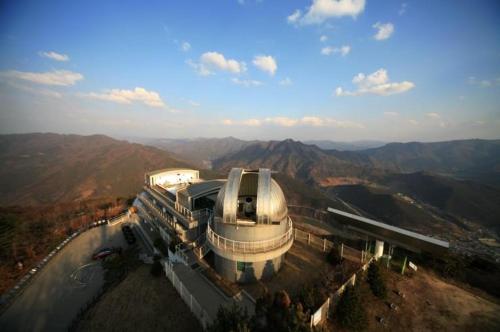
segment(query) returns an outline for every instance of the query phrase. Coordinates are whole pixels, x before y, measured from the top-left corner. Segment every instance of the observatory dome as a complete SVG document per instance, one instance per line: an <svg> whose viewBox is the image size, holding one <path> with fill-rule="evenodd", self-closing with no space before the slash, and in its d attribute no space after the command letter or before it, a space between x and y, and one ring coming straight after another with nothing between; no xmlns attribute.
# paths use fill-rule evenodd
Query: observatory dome
<svg viewBox="0 0 500 332"><path fill-rule="evenodd" d="M252 220L260 224L268 224L280 222L286 218L288 213L287 204L282 189L275 180L271 178L271 173L269 169L250 170L234 169L230 172L228 180L218 193L214 214L216 218L222 218L222 222L234 223L238 220Z"/></svg>

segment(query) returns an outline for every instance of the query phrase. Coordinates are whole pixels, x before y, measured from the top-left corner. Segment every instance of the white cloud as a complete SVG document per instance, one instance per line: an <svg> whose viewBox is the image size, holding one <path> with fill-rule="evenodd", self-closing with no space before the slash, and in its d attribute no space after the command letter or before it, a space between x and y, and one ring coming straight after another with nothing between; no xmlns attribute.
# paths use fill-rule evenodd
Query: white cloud
<svg viewBox="0 0 500 332"><path fill-rule="evenodd" d="M24 72L20 71L10 70L11 71L0 72L0 76L4 77L8 79L13 79L27 81L38 84L60 86L72 86L78 81L84 78L82 74L70 71L64 70L57 70L49 72Z"/></svg>
<svg viewBox="0 0 500 332"><path fill-rule="evenodd" d="M395 117L400 115L399 114L398 112L387 111L383 113L385 116L391 117Z"/></svg>
<svg viewBox="0 0 500 332"><path fill-rule="evenodd" d="M292 14L287 17L287 22L291 24L293 24L297 23L300 18L302 14L300 10L296 9Z"/></svg>
<svg viewBox="0 0 500 332"><path fill-rule="evenodd" d="M144 104L148 106L162 108L166 107L166 105L163 101L158 93L153 91L149 91L141 87L137 87L133 90L115 89L108 90L102 93L93 93L83 94L82 96L90 98L114 102L124 104L130 104L134 102L139 102Z"/></svg>
<svg viewBox="0 0 500 332"><path fill-rule="evenodd" d="M253 64L259 69L265 72L267 72L272 76L274 75L278 67L276 61L272 56L258 55L259 56L255 56L253 60Z"/></svg>
<svg viewBox="0 0 500 332"><path fill-rule="evenodd" d="M313 116L305 116L301 118L278 117L269 117L262 119L255 119L255 118L239 121L228 119L223 120L222 123L229 126L259 126L268 125L282 127L294 127L298 126L321 127L343 128L356 129L361 129L365 128L363 124L351 121L338 120L333 118L325 118Z"/></svg>
<svg viewBox="0 0 500 332"><path fill-rule="evenodd" d="M320 24L329 18L347 16L355 17L364 11L366 0L314 0L306 12L300 19L300 24ZM300 15L295 20L299 19Z"/></svg>
<svg viewBox="0 0 500 332"><path fill-rule="evenodd" d="M257 119L249 119L242 121L242 123L240 124L247 126L259 126L261 125L261 121Z"/></svg>
<svg viewBox="0 0 500 332"><path fill-rule="evenodd" d="M20 84L15 81L9 80L5 80L5 83L14 88L25 91L31 93L53 98L62 98L62 94L59 92L47 89L39 88L35 88L31 86L27 86L23 84Z"/></svg>
<svg viewBox="0 0 500 332"><path fill-rule="evenodd" d="M357 91L346 91L341 87L337 87L335 91L335 96L357 96L365 94L374 94L384 96L405 92L415 87L415 83L408 81L390 83L386 69L380 69L375 72L367 76L361 72L353 78L351 82L357 86Z"/></svg>
<svg viewBox="0 0 500 332"><path fill-rule="evenodd" d="M441 116L437 113L433 112L428 112L430 113L426 113L426 116L433 119L439 119L440 117Z"/></svg>
<svg viewBox="0 0 500 332"><path fill-rule="evenodd" d="M419 125L419 122L418 121L414 119L410 119L408 122L413 125L415 126Z"/></svg>
<svg viewBox="0 0 500 332"><path fill-rule="evenodd" d="M496 85L500 85L500 77L499 77L495 79L486 79L478 80L476 77L472 76L468 78L468 83L472 85L480 86L481 87L488 88Z"/></svg>
<svg viewBox="0 0 500 332"><path fill-rule="evenodd" d="M338 47L329 46L321 48L321 54L326 55L330 55L338 53L342 55L343 56L345 56L350 53L351 49L351 47L347 45L342 45L344 46Z"/></svg>
<svg viewBox="0 0 500 332"><path fill-rule="evenodd" d="M378 30L374 36L374 39L379 40L385 40L391 37L391 36L394 32L394 25L391 23L387 23L383 24L379 22L376 22L372 27Z"/></svg>
<svg viewBox="0 0 500 332"><path fill-rule="evenodd" d="M188 100L188 102L191 106L196 107L198 107L202 105L198 102L192 100Z"/></svg>
<svg viewBox="0 0 500 332"><path fill-rule="evenodd" d="M43 52L41 51L37 53L42 57L44 57L57 61L64 62L69 61L69 56L65 54L62 54L51 51L47 52Z"/></svg>
<svg viewBox="0 0 500 332"><path fill-rule="evenodd" d="M232 78L231 81L235 84L247 87L255 87L263 85L264 84L260 81L254 80L244 80L237 78Z"/></svg>
<svg viewBox="0 0 500 332"><path fill-rule="evenodd" d="M182 41L181 47L182 51L187 52L191 49L191 44L189 42L185 41L183 43Z"/></svg>
<svg viewBox="0 0 500 332"><path fill-rule="evenodd" d="M402 3L400 8L398 12L399 15L401 16L405 14L406 12L407 7L407 3Z"/></svg>
<svg viewBox="0 0 500 332"><path fill-rule="evenodd" d="M326 42L328 39L329 38L325 35L321 35L320 38L320 42Z"/></svg>
<svg viewBox="0 0 500 332"><path fill-rule="evenodd" d="M280 81L279 84L283 86L289 86L293 84L292 80L288 77L286 77L286 78Z"/></svg>
<svg viewBox="0 0 500 332"><path fill-rule="evenodd" d="M227 59L223 54L216 52L204 52L200 57L199 63L196 63L191 60L187 60L186 63L190 66L194 68L200 75L204 76L213 75L215 70L225 71L237 74L239 74L246 71L246 66L244 62L239 62L233 59Z"/></svg>

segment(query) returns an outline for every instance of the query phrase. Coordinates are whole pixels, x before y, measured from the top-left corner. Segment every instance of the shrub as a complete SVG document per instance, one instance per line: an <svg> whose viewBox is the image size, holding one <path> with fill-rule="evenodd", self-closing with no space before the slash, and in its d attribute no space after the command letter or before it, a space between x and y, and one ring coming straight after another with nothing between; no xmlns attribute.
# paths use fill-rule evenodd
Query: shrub
<svg viewBox="0 0 500 332"><path fill-rule="evenodd" d="M360 297L359 290L357 286L348 286L342 295L336 308L336 312L340 325L345 328L350 329L357 331L364 330L367 326L367 317L365 308Z"/></svg>
<svg viewBox="0 0 500 332"><path fill-rule="evenodd" d="M250 331L249 324L250 319L246 311L237 305L233 303L232 307L225 307L221 306L218 311L216 318L213 322L207 329L208 332L224 332L228 331L233 332L245 332Z"/></svg>
<svg viewBox="0 0 500 332"><path fill-rule="evenodd" d="M368 275L367 280L370 286L370 288L373 294L378 297L384 300L387 296L387 290L385 285L385 281L380 271L380 270L379 266L375 263L371 263L368 269Z"/></svg>
<svg viewBox="0 0 500 332"><path fill-rule="evenodd" d="M333 247L328 254L327 259L332 265L338 265L342 263L342 258L338 249L339 248Z"/></svg>

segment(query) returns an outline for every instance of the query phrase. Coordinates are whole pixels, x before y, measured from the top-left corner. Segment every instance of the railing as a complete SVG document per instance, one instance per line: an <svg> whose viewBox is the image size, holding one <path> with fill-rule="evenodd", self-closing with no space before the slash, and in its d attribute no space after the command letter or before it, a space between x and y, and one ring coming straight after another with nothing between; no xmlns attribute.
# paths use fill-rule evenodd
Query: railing
<svg viewBox="0 0 500 332"><path fill-rule="evenodd" d="M167 277L171 282L180 295L181 297L201 324L203 328L207 328L210 323L212 319L205 310L199 303L197 300L189 291L179 279L175 273L173 269L172 263L168 261L164 261L163 264L165 273Z"/></svg>
<svg viewBox="0 0 500 332"><path fill-rule="evenodd" d="M279 248L293 240L293 228L291 219L288 217L287 223L288 229L284 234L269 240L257 241L237 241L226 238L218 234L213 231L209 222L207 226L207 238L211 245L224 250L239 253L260 253Z"/></svg>

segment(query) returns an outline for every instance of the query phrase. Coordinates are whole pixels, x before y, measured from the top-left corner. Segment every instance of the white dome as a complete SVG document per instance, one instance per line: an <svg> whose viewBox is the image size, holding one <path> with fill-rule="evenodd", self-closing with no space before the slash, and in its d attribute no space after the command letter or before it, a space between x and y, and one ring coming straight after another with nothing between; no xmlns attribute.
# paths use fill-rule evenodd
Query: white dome
<svg viewBox="0 0 500 332"><path fill-rule="evenodd" d="M240 168L234 168L229 172L228 180L219 192L215 208L215 217L222 218L222 222L233 223L240 219L242 207L238 206L245 204L245 209L253 204L255 212L253 218L257 223L268 224L275 222L280 222L287 217L287 204L282 190L275 180L271 178L271 173L269 169L249 170L244 170Z"/></svg>

